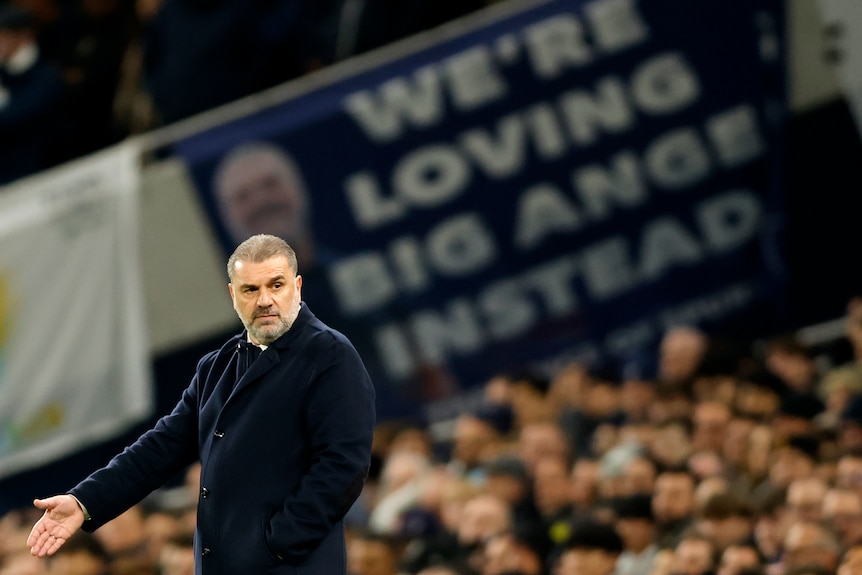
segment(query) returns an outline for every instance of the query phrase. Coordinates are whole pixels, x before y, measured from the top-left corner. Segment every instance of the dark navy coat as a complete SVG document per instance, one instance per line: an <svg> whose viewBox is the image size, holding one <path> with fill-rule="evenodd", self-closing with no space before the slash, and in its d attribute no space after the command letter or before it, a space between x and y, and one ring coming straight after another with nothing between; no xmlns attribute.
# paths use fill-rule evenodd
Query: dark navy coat
<svg viewBox="0 0 862 575"><path fill-rule="evenodd" d="M342 518L360 493L368 470L375 414L373 385L353 345L341 334L321 323L304 304L292 328L263 352L237 383L237 365L246 333L237 336L199 361L194 379L173 411L119 455L70 491L85 505L92 518L83 527L90 532L118 515L199 458L202 465L195 550L197 575L251 575L268 574L335 575L347 573Z"/></svg>

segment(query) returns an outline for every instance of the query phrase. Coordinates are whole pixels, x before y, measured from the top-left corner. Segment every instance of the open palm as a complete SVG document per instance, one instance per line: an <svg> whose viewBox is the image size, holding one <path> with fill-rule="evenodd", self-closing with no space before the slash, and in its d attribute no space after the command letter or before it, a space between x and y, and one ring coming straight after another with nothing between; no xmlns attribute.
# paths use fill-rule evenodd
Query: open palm
<svg viewBox="0 0 862 575"><path fill-rule="evenodd" d="M80 528L84 521L84 515L76 500L71 495L61 495L53 497L34 500L34 506L46 511L33 527L27 541L32 555L39 557L53 554Z"/></svg>

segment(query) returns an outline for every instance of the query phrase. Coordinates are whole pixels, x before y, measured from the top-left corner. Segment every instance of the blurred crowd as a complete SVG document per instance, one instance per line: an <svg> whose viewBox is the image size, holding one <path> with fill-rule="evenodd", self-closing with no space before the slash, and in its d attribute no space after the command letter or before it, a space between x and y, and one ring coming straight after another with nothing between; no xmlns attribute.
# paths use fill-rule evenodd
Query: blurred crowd
<svg viewBox="0 0 862 575"><path fill-rule="evenodd" d="M480 399L448 421L381 421L376 428L371 472L364 490L346 517L349 574L358 575L862 575L862 296L849 300L844 335L827 346L813 347L791 335L744 343L682 325L665 332L651 370L632 371L612 365L572 362L548 378L530 373L499 373L478 389ZM181 486L160 490L92 535L77 533L53 559L32 559L25 544L36 510L18 509L0 519L0 575L192 575L193 539L199 470L189 469Z"/></svg>
<svg viewBox="0 0 862 575"><path fill-rule="evenodd" d="M462 0L453 3L430 0L0 0L0 185L57 164L96 151L132 134L169 124L295 78L357 54L434 27L481 8L494 0Z"/></svg>

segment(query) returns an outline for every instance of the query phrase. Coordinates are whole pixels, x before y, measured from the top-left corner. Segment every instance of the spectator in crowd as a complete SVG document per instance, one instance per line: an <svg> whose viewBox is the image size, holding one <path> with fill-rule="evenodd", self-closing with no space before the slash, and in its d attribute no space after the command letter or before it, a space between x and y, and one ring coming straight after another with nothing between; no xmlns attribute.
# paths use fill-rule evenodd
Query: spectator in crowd
<svg viewBox="0 0 862 575"><path fill-rule="evenodd" d="M862 494L862 454L848 453L844 453L839 459L836 466L835 486L837 487L850 489Z"/></svg>
<svg viewBox="0 0 862 575"><path fill-rule="evenodd" d="M657 378L662 386L667 388L688 390L691 386L709 346L709 337L699 329L689 326L676 326L671 328L664 334L660 343Z"/></svg>
<svg viewBox="0 0 862 575"><path fill-rule="evenodd" d="M862 493L846 488L833 487L827 491L822 501L821 519L825 524L830 525L841 546L842 550L846 550L858 543L862 543Z"/></svg>
<svg viewBox="0 0 862 575"><path fill-rule="evenodd" d="M521 429L517 439L517 454L525 463L530 473L534 474L536 464L545 457L556 457L571 460L571 446L561 427L552 421L530 423Z"/></svg>
<svg viewBox="0 0 862 575"><path fill-rule="evenodd" d="M741 575L745 573L752 575L758 573L762 574L763 561L755 545L751 543L740 543L728 546L721 554L718 567L716 571L716 575Z"/></svg>
<svg viewBox="0 0 862 575"><path fill-rule="evenodd" d="M483 480L482 475L482 464L496 456L502 442L511 425L511 413L508 407L487 405L473 411L461 413L456 419L453 433L451 455L448 467L453 473L479 483Z"/></svg>
<svg viewBox="0 0 862 575"><path fill-rule="evenodd" d="M485 543L481 575L541 575L545 574L544 563L544 554L529 539L520 535L517 529L494 537Z"/></svg>
<svg viewBox="0 0 862 575"><path fill-rule="evenodd" d="M656 461L658 466L663 469L677 469L685 467L692 451L691 442L691 420L684 417L673 417L661 421L654 425L653 437L648 446L648 452L651 458Z"/></svg>
<svg viewBox="0 0 862 575"><path fill-rule="evenodd" d="M657 475L657 469L655 463L647 457L641 454L642 450L639 448L637 454L632 457L624 467L622 471L622 480L620 486L620 495L624 497L634 495L651 495L654 490L655 482Z"/></svg>
<svg viewBox="0 0 862 575"><path fill-rule="evenodd" d="M104 575L108 574L108 568L111 556L99 541L92 535L80 531L70 537L64 546L63 552L56 555L49 564L48 574L53 575Z"/></svg>
<svg viewBox="0 0 862 575"><path fill-rule="evenodd" d="M567 458L548 456L542 458L537 461L533 470L534 496L535 507L539 512L546 536L554 544L558 546L564 543L570 532L570 522L574 512L571 501L571 488L569 480L569 466Z"/></svg>
<svg viewBox="0 0 862 575"><path fill-rule="evenodd" d="M577 522L572 529L572 533L566 542L565 549L560 556L555 572L559 575L611 575L615 570L617 560L624 548L623 541L613 527L609 525L590 520L583 520Z"/></svg>
<svg viewBox="0 0 862 575"><path fill-rule="evenodd" d="M167 540L160 550L158 565L159 575L194 575L194 542L193 535L189 533L178 533Z"/></svg>
<svg viewBox="0 0 862 575"><path fill-rule="evenodd" d="M52 154L57 142L55 129L66 94L60 70L44 58L40 51L34 19L31 12L12 3L0 4L0 186L50 166Z"/></svg>
<svg viewBox="0 0 862 575"><path fill-rule="evenodd" d="M122 0L74 0L63 19L64 34L57 34L50 57L62 70L67 95L54 162L62 162L94 152L119 141L125 134L115 121L113 104L118 91L123 56L133 34L134 19L133 4Z"/></svg>
<svg viewBox="0 0 862 575"><path fill-rule="evenodd" d="M546 530L533 496L533 482L524 463L516 457L509 455L502 455L484 464L485 485L484 490L508 503L512 511L513 523L517 526L518 532L526 536L532 537L534 541L542 541L539 551L546 551L549 546ZM566 487L570 489L568 499L571 500L571 485L567 480Z"/></svg>
<svg viewBox="0 0 862 575"><path fill-rule="evenodd" d="M652 498L652 509L658 529L657 541L661 547L674 547L681 536L693 522L695 482L691 474L685 471L669 470L662 473L657 477Z"/></svg>
<svg viewBox="0 0 862 575"><path fill-rule="evenodd" d="M394 535L399 530L401 516L409 509L417 505L426 481L429 480L432 467L427 456L404 450L399 450L392 453L384 464L381 475L381 484L377 493L374 508L368 519L368 526L374 533Z"/></svg>
<svg viewBox="0 0 862 575"><path fill-rule="evenodd" d="M828 489L826 483L819 477L812 476L797 479L791 482L787 489L786 500L793 522L805 521L815 523L820 521L822 515L823 501Z"/></svg>
<svg viewBox="0 0 862 575"><path fill-rule="evenodd" d="M154 565L158 558L156 551L151 548L151 539L147 536L144 512L142 506L138 504L133 506L114 519L108 522L95 532L94 536L109 554L115 559L134 559Z"/></svg>
<svg viewBox="0 0 862 575"><path fill-rule="evenodd" d="M510 376L510 401L514 417L513 427L520 429L528 424L552 419L556 412L556 407L549 400L550 382L545 378L535 373L525 373Z"/></svg>
<svg viewBox="0 0 862 575"><path fill-rule="evenodd" d="M839 567L837 571L837 575L858 575L862 574L862 544L857 544L849 548L843 553Z"/></svg>
<svg viewBox="0 0 862 575"><path fill-rule="evenodd" d="M482 545L494 537L510 531L513 527L511 510L505 501L489 494L479 493L465 502L453 537L437 539L433 541L425 542L408 551L403 567L409 571L417 571L436 564L445 563L463 570L480 571L483 551Z"/></svg>
<svg viewBox="0 0 862 575"><path fill-rule="evenodd" d="M656 542L656 527L652 511L650 494L633 494L622 498L616 502L615 509L617 518L616 529L623 542L623 551L617 559L615 575L647 575L651 572L655 558L660 550Z"/></svg>
<svg viewBox="0 0 862 575"><path fill-rule="evenodd" d="M44 562L33 556L26 550L20 550L7 554L0 563L0 575L50 575L48 569L48 565Z"/></svg>
<svg viewBox="0 0 862 575"><path fill-rule="evenodd" d="M722 450L725 440L725 435L729 424L732 418L731 408L726 404L715 400L699 402L695 407L693 417L694 428L693 432L692 447L695 451L706 450L718 452Z"/></svg>
<svg viewBox="0 0 862 575"><path fill-rule="evenodd" d="M781 564L785 572L796 567L818 566L832 573L837 569L840 557L840 549L838 541L828 528L820 524L807 521L798 521L789 528L784 540Z"/></svg>
<svg viewBox="0 0 862 575"><path fill-rule="evenodd" d="M675 575L706 575L714 573L717 562L717 558L715 546L709 538L694 531L690 531L683 535L674 548L674 554L671 566L671 572Z"/></svg>
<svg viewBox="0 0 862 575"><path fill-rule="evenodd" d="M731 545L753 543L754 519L754 511L747 501L733 493L727 492L713 495L707 502L696 523L696 529L711 540L716 550L720 554Z"/></svg>
<svg viewBox="0 0 862 575"><path fill-rule="evenodd" d="M395 540L385 535L379 535L364 533L352 537L347 547L348 567L348 574L353 575L397 575L398 559L400 550Z"/></svg>
<svg viewBox="0 0 862 575"><path fill-rule="evenodd" d="M599 489L600 463L595 459L587 457L579 457L572 466L571 475L571 501L576 513L580 515L587 514L592 507L598 502L599 496Z"/></svg>

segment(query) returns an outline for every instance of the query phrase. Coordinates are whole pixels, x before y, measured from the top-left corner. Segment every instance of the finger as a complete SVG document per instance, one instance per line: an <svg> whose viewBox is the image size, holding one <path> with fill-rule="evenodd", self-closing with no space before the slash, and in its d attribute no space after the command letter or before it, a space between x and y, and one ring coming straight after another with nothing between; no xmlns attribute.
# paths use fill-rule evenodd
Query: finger
<svg viewBox="0 0 862 575"><path fill-rule="evenodd" d="M31 546L31 554L39 557L43 557L47 555L53 555L65 542L65 538L52 535L50 535L46 532L42 532L37 539L35 545Z"/></svg>

